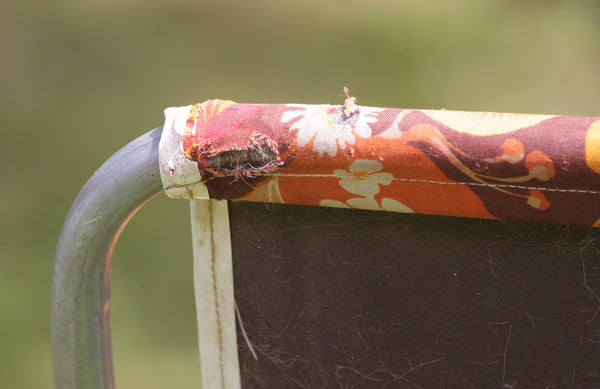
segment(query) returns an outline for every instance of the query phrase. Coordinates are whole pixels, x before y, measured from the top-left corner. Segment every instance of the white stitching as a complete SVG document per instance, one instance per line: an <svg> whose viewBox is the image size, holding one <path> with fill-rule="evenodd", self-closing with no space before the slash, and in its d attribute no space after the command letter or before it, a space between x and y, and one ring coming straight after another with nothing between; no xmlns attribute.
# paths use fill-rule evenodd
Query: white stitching
<svg viewBox="0 0 600 389"><path fill-rule="evenodd" d="M594 190L572 189L549 188L541 187L532 187L510 184L471 183L469 182L447 182L431 180L407 178L400 178L392 177L391 179L395 181L408 182L425 183L447 185L459 185L483 187L491 187L517 189L535 190L564 193L579 193L600 194L600 191ZM347 176L328 174L285 174L274 173L270 174L258 174L255 176L270 176L293 177L341 178L352 178L352 175L345 175ZM360 179L375 179L368 176L362 177Z"/></svg>
<svg viewBox="0 0 600 389"><path fill-rule="evenodd" d="M391 177L393 181L424 183L447 185L458 185L482 187L491 187L517 189L532 190L537 190L550 192L567 193L577 193L600 194L600 191L593 190L571 189L550 188L540 187L532 187L510 184L468 183L470 182L448 182L422 179L402 178ZM270 177L274 176L283 177L305 177L328 178L352 178L352 175L345 176L329 174L282 174L272 173L270 174L255 174L254 177L259 176L265 176ZM192 185L195 185L203 181L183 184L174 184L165 188L165 190L184 187L186 188ZM226 175L224 176L212 177L206 181L209 181L223 177L236 177L233 175ZM367 176L360 179L374 179Z"/></svg>

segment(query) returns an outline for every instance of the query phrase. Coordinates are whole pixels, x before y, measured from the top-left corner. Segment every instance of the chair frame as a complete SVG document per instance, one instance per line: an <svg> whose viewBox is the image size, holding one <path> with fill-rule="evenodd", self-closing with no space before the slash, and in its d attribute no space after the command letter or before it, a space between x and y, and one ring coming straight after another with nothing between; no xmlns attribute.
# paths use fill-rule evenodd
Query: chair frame
<svg viewBox="0 0 600 389"><path fill-rule="evenodd" d="M59 388L114 388L114 380L109 315L110 281L110 268L113 249L124 227L135 213L149 200L163 191L159 170L158 147L162 131L161 126L141 136L118 151L96 171L83 188L73 205L63 225L56 252L52 290L51 323L55 385Z"/></svg>

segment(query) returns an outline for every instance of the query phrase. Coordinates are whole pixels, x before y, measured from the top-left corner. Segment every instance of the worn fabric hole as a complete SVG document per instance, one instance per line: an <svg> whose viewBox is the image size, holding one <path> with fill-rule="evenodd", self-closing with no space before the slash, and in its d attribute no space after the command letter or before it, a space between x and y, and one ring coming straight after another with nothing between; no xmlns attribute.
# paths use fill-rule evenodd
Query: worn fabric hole
<svg viewBox="0 0 600 389"><path fill-rule="evenodd" d="M270 149L266 144L253 145L251 148L243 150L234 150L224 151L217 154L206 159L208 168L218 171L255 170L261 170L272 166L277 161L277 154Z"/></svg>

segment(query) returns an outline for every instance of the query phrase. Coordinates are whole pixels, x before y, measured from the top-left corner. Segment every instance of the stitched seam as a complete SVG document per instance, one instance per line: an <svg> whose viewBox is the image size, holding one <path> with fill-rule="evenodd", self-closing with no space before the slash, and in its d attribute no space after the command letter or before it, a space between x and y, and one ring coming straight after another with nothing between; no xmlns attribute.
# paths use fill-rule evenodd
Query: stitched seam
<svg viewBox="0 0 600 389"><path fill-rule="evenodd" d="M225 388L224 359L223 361L223 341L221 317L220 313L218 289L217 284L218 280L216 266L216 262L217 260L215 250L216 244L214 230L214 218L212 205L210 205L208 214L209 218L210 228L211 252L211 272L213 287L213 297L218 335L218 339L217 339L219 350L219 364L220 376L222 388Z"/></svg>
<svg viewBox="0 0 600 389"><path fill-rule="evenodd" d="M480 187L491 187L517 189L535 190L564 193L579 193L600 194L600 191L596 190L572 189L551 188L526 186L511 184L474 183L468 182L449 182L421 179L392 177L391 180L395 181L437 184L444 185L460 185ZM281 174L275 173L273 174L259 174L256 176L269 176L292 177L305 177L340 178L352 178L352 175L317 174ZM367 176L361 177L361 179L379 179Z"/></svg>
<svg viewBox="0 0 600 389"><path fill-rule="evenodd" d="M434 184L441 185L450 185L448 186L458 185L478 187L503 188L513 189L534 190L562 193L577 193L600 194L600 190L568 189L527 186L512 184L472 183L474 182L448 182L422 179L408 178L403 178L391 177L392 181ZM318 174L282 174L272 173L270 174L255 174L254 177L261 176L293 177L306 178L336 178L340 179L345 178L354 178L350 175ZM214 179L224 177L235 177L232 175L224 175L226 176L212 177L207 180L184 184L174 184L164 189L167 190L182 187L186 188L192 185L213 180ZM377 178L367 177L361 177L361 180L380 180Z"/></svg>

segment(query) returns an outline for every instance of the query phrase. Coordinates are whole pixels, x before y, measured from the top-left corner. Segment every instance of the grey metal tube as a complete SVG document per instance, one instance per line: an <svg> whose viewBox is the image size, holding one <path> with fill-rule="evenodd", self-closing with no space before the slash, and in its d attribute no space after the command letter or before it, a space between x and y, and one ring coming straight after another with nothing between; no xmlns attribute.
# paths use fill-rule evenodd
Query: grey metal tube
<svg viewBox="0 0 600 389"><path fill-rule="evenodd" d="M86 184L73 204L62 229L57 248L53 277L51 318L53 359L56 388L114 388L114 381L109 320L110 266L113 249L122 230L133 215L148 200L163 190L159 172L158 148L162 126L134 140L115 154L99 168Z"/></svg>

